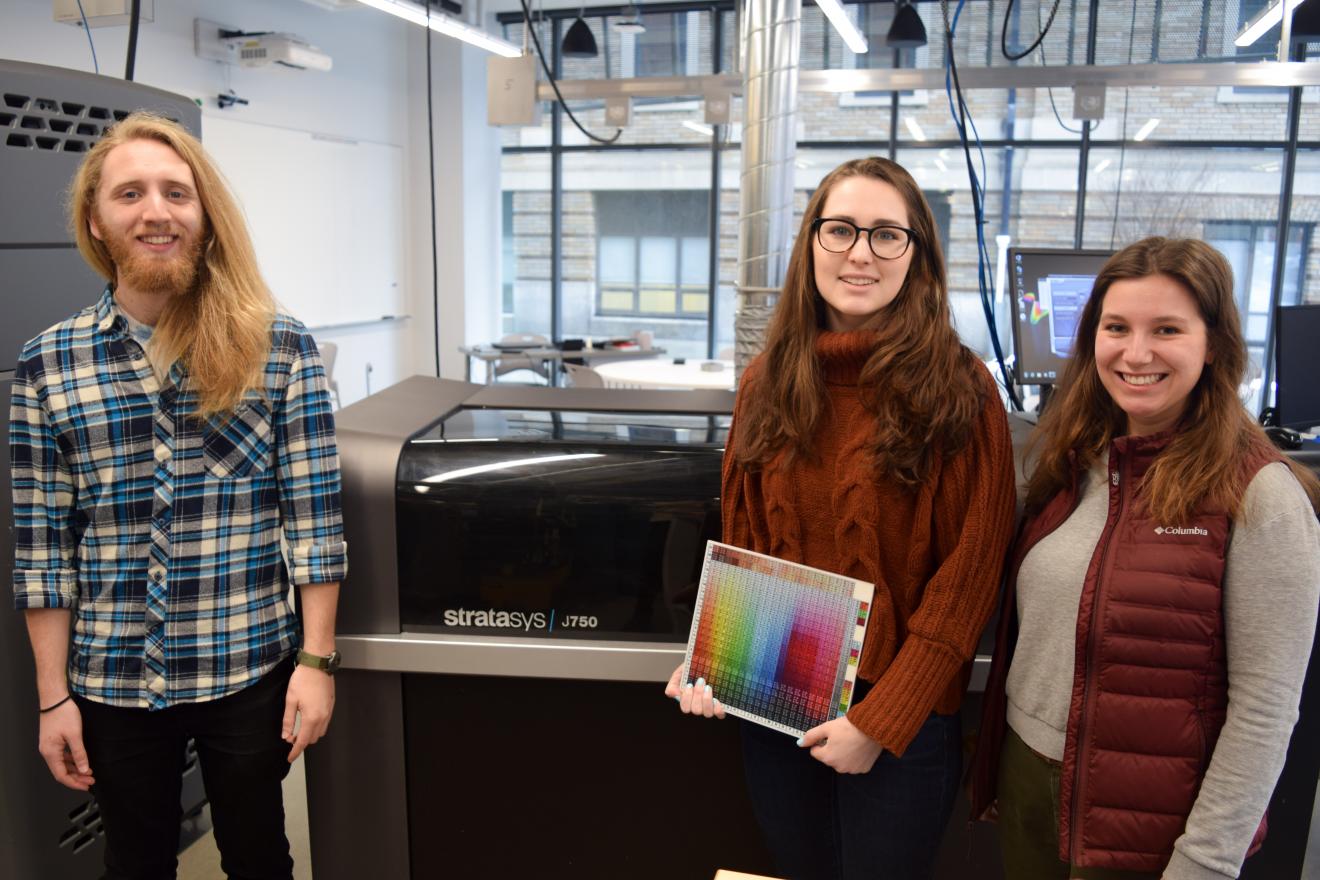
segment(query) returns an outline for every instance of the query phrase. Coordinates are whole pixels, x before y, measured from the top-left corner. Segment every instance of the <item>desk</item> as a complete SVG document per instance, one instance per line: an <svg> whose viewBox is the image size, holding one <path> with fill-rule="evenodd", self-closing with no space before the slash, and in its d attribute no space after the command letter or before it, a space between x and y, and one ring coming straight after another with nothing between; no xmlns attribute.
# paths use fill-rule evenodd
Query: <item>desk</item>
<svg viewBox="0 0 1320 880"><path fill-rule="evenodd" d="M551 385L559 385L559 365L565 360L579 360L589 365L610 361L651 358L665 353L665 349L656 347L645 349L636 348L564 350L554 347L546 347L515 349L500 349L490 345L459 346L459 350L465 357L465 380L470 380L472 360L481 360L485 365L485 384L493 384L496 363L503 358L524 358L545 363L551 366L549 372Z"/></svg>
<svg viewBox="0 0 1320 880"><path fill-rule="evenodd" d="M699 359L688 359L684 364L677 364L666 358L606 363L593 367L601 376L607 387L674 389L714 389L733 390L735 373L733 361L718 361L724 368L716 371L702 369L702 365L710 362Z"/></svg>

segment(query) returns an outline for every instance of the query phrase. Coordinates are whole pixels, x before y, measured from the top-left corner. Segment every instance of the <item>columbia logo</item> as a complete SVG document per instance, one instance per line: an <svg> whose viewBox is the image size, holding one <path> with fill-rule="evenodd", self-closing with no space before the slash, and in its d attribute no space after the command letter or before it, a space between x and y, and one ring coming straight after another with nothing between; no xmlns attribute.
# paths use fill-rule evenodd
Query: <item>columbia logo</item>
<svg viewBox="0 0 1320 880"><path fill-rule="evenodd" d="M1208 531L1203 528L1196 526L1190 527L1156 527L1154 530L1156 534L1163 535L1167 534L1172 535L1191 535L1208 536Z"/></svg>

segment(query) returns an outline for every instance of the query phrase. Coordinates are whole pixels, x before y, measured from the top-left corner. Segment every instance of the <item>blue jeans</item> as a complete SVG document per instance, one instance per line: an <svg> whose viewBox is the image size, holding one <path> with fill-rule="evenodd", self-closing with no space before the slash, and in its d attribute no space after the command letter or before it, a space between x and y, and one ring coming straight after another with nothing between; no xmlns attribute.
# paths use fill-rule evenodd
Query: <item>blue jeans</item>
<svg viewBox="0 0 1320 880"><path fill-rule="evenodd" d="M922 880L928 878L958 789L962 762L960 716L931 714L901 758L885 751L867 774L839 774L812 758L808 751L797 746L792 737L749 722L741 722L747 786L756 817L780 873L791 880Z"/></svg>

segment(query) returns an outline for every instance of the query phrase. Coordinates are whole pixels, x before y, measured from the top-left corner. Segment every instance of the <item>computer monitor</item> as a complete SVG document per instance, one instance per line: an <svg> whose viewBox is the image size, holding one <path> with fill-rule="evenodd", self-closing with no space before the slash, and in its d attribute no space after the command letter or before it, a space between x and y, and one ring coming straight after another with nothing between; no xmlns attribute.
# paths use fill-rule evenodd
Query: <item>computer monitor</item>
<svg viewBox="0 0 1320 880"><path fill-rule="evenodd" d="M1304 429L1320 425L1320 303L1280 307L1276 310L1275 322L1276 390L1276 407L1279 423L1284 426Z"/></svg>
<svg viewBox="0 0 1320 880"><path fill-rule="evenodd" d="M1070 354L1081 311L1090 295L1095 277L1112 252L1097 250L1070 250L1035 248L1009 248L1007 257L1010 288L1013 292L1014 314L1013 327L1016 381L1020 384L1054 384L1062 374L1064 365Z"/></svg>

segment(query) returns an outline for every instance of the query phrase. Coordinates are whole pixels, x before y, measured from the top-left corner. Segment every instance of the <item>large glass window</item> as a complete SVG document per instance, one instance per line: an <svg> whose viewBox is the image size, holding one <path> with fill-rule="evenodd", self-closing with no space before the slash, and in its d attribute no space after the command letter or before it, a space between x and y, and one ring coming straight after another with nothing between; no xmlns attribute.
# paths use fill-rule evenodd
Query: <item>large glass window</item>
<svg viewBox="0 0 1320 880"><path fill-rule="evenodd" d="M795 209L800 213L822 176L848 157L894 154L912 172L936 212L959 332L972 348L989 357L989 334L980 300L979 227L995 285L1001 287L1003 253L1011 245L1113 249L1148 234L1199 236L1215 243L1232 261L1253 358L1259 365L1268 323L1280 196L1288 163L1287 90L1243 91L1232 86L1149 86L1107 89L1104 119L1092 125L1085 148L1070 88L967 89L965 96L984 150L972 152L986 192L982 217L974 216L963 149L943 90L798 94ZM736 281L742 96L734 96L732 125L706 125L701 95L634 99L631 122L611 147L591 142L562 117L556 150L548 109L539 126L505 130L505 187L505 327L547 331L554 302L559 336L602 338L651 329L658 343L680 356L715 354L731 344ZM645 31L619 32L619 5L606 17L584 10L601 54L562 62L565 79L698 76L733 69L738 32L731 0L706 5L647 3L641 18ZM1190 62L1248 63L1276 52L1277 35L1264 37L1251 51L1238 52L1232 37L1266 0L1128 0L1103 8L1093 61L1102 65ZM942 7L933 1L916 3L931 42L924 48L896 53L884 45L894 6L886 0L844 4L871 43L867 54L849 52L814 3L802 8L801 66L804 70L901 67L939 68L944 60ZM1303 90L1301 141L1285 254L1283 301L1320 301L1320 257L1311 245L1313 219L1320 214L1320 88ZM964 5L953 50L961 69L1008 65L1000 47L1007 4L978 2ZM1018 65L1086 64L1091 24L1086 0L1062 0L1039 51ZM1011 52L1033 43L1054 8L1053 0L1014 0L1005 39ZM570 104L589 131L608 135L602 100ZM995 303L1000 339L1009 346L1005 309ZM566 30L577 10L548 12ZM508 38L521 39L521 24L505 15ZM554 218L563 231L554 249L549 238ZM558 191L551 184L552 161L559 164Z"/></svg>
<svg viewBox="0 0 1320 880"><path fill-rule="evenodd" d="M626 337L642 329L652 332L656 344L676 356L699 357L706 354L711 291L710 202L710 153L706 151L661 150L577 152L564 155L564 188L562 330L564 336L596 339Z"/></svg>
<svg viewBox="0 0 1320 880"><path fill-rule="evenodd" d="M501 173L502 198L505 212L501 222L506 235L502 244L503 262L502 333L532 333L549 336L551 332L552 263L550 155L541 153L506 153L503 157Z"/></svg>

